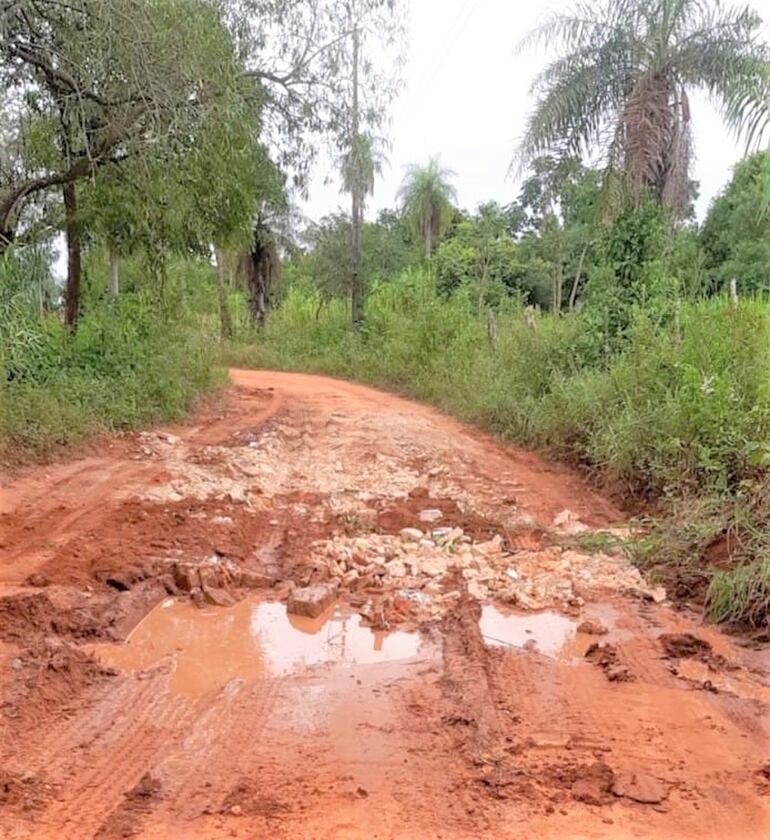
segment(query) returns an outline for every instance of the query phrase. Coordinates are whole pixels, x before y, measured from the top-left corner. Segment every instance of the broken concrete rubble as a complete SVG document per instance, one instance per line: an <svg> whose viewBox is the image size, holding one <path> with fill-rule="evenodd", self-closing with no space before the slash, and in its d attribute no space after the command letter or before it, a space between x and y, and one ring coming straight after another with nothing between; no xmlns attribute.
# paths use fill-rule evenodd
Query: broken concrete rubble
<svg viewBox="0 0 770 840"><path fill-rule="evenodd" d="M592 590L622 590L645 586L639 573L622 555L586 554L556 545L537 550L510 552L502 535L475 543L460 527L442 528L431 530L432 539L427 539L419 529L403 529L398 535L376 534L353 536L338 536L314 543L311 547L313 565L346 588L376 593L378 589L383 592L413 590L433 593L456 588L458 578L464 582L464 588L472 598L482 601L492 597L503 603L533 610L554 606L565 608L585 603L582 595ZM433 618L433 608L422 604L413 618ZM353 567L360 574L346 576Z"/></svg>

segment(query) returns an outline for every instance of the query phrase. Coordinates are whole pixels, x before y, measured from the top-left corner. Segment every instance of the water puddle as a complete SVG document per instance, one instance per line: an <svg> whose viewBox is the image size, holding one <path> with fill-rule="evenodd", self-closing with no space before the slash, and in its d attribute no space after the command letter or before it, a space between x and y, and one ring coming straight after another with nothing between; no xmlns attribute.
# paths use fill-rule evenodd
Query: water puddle
<svg viewBox="0 0 770 840"><path fill-rule="evenodd" d="M335 607L315 620L288 615L283 604L248 600L226 609L218 608L199 609L188 602L169 599L150 612L124 643L90 645L90 650L104 663L119 670L141 673L161 666L172 669L170 689L187 696L199 696L224 685L232 679L254 680L266 676L282 676L319 663L371 664L412 658L420 651L421 641L418 634L403 632L383 633L362 626L360 616Z"/></svg>
<svg viewBox="0 0 770 840"><path fill-rule="evenodd" d="M614 628L615 611L609 606L594 605L582 618L596 618L610 630L607 635L597 636L578 632L579 621L553 611L546 611L534 613L519 613L488 604L483 607L480 623L481 634L488 645L511 647L534 651L561 661L573 661L582 659L591 644L598 641L616 641L624 636Z"/></svg>
<svg viewBox="0 0 770 840"><path fill-rule="evenodd" d="M745 699L750 699L766 703L770 698L770 688L751 680L748 675L738 670L730 674L712 670L706 663L695 660L678 660L676 667L678 676L683 679L701 685L705 688L709 687L718 692L726 692Z"/></svg>

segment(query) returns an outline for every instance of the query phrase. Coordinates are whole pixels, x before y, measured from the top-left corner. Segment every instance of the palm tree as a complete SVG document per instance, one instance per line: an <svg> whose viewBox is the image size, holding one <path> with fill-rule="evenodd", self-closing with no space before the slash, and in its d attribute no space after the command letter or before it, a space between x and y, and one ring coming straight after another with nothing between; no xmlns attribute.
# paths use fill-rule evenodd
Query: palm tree
<svg viewBox="0 0 770 840"><path fill-rule="evenodd" d="M340 155L337 162L342 178L341 192L348 194L352 194L356 188L360 189L362 196L373 195L376 177L381 175L385 167L388 163L387 152L388 143L385 139L368 133L364 133L355 138L348 149Z"/></svg>
<svg viewBox="0 0 770 840"><path fill-rule="evenodd" d="M539 44L561 52L536 78L531 91L538 97L519 148L519 161L524 164L539 156L556 151L577 156L597 148L604 154L607 172L621 172L633 196L649 191L661 202L681 213L687 206L692 144L689 90L704 90L721 111L730 126L739 131L755 106L768 68L768 50L756 40L761 20L750 8L727 8L718 0L580 0L569 13L551 15L519 43L519 50Z"/></svg>
<svg viewBox="0 0 770 840"><path fill-rule="evenodd" d="M435 156L429 159L427 166L409 165L398 192L398 197L404 213L412 222L416 231L424 240L427 259L431 257L434 246L446 231L450 223L453 210L453 202L457 202L457 193L451 182L456 173L441 166L439 158Z"/></svg>
<svg viewBox="0 0 770 840"><path fill-rule="evenodd" d="M373 193L376 176L381 173L388 160L384 150L387 144L385 140L367 133L354 132L351 137L349 146L337 160L342 176L342 191L351 195L352 202L351 215L351 241L352 261L351 284L351 313L353 326L358 329L363 322L364 308L364 293L362 275L363 249L363 227L366 196Z"/></svg>

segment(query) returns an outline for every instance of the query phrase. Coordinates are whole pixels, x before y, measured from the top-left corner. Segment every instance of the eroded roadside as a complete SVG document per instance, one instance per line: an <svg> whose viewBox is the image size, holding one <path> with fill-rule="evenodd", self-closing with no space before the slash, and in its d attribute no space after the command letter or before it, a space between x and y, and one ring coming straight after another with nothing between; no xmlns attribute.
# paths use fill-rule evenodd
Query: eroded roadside
<svg viewBox="0 0 770 840"><path fill-rule="evenodd" d="M234 372L236 386L222 415L202 417L198 425L128 438L83 461L31 472L4 488L0 512L0 833L9 837L385 837L764 837L770 835L770 787L767 660L665 605L663 592L644 583L618 546L624 535L621 514L567 471L498 444L422 406L362 387L306 375Z"/></svg>

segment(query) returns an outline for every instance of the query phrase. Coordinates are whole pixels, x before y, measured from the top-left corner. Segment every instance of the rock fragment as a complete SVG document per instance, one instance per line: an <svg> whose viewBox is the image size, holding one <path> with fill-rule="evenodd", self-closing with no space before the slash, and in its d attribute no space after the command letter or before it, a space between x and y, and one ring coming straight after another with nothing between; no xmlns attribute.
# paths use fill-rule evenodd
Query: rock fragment
<svg viewBox="0 0 770 840"><path fill-rule="evenodd" d="M595 618L588 618L581 623L577 628L577 632L589 635L595 635L599 636L608 634L608 629L602 622Z"/></svg>
<svg viewBox="0 0 770 840"><path fill-rule="evenodd" d="M576 772L576 777L571 787L572 796L575 800L593 805L604 805L612 801L613 788L615 781L614 773L608 765L602 762L596 762L592 764L579 767Z"/></svg>
<svg viewBox="0 0 770 840"><path fill-rule="evenodd" d="M294 589L289 597L287 607L288 612L296 615L315 618L322 614L333 603L335 596L335 588L328 584L316 584L311 586Z"/></svg>
<svg viewBox="0 0 770 840"><path fill-rule="evenodd" d="M659 804L669 796L669 786L664 782L648 774L642 773L632 773L630 774L619 774L615 780L612 789L613 794L619 797L624 797L643 804Z"/></svg>

